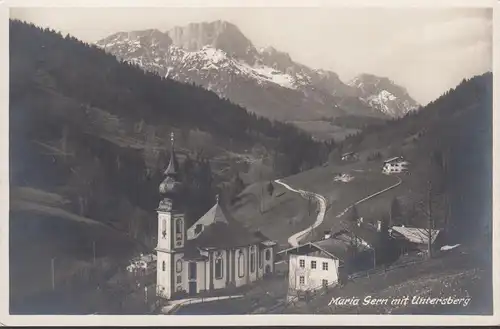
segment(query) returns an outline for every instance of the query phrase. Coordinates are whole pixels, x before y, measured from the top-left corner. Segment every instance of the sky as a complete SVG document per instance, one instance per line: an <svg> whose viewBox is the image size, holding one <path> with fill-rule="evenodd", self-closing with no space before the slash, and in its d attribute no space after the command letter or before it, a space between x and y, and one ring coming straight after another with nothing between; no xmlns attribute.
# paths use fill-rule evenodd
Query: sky
<svg viewBox="0 0 500 329"><path fill-rule="evenodd" d="M303 8L298 7L216 8L178 8L83 8L59 7L29 8L11 8L11 17L70 34L86 42L93 42L119 31L129 31L155 28L163 31L173 27L194 22L225 20L233 23L258 47L272 46L278 50L288 52L294 61L310 66L335 71L345 83L363 72L387 77L406 88L411 96L423 105L437 98L447 90L456 86L463 79L492 70L492 10L485 8L404 8L317 7Z"/></svg>

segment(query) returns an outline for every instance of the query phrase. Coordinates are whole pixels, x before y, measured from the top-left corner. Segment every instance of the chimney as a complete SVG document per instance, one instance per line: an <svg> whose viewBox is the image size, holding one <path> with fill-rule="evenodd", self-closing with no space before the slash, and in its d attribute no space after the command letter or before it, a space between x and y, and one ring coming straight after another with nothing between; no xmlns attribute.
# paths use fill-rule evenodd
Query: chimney
<svg viewBox="0 0 500 329"><path fill-rule="evenodd" d="M382 226L382 222L383 221L379 220L377 222L377 232L381 232Z"/></svg>

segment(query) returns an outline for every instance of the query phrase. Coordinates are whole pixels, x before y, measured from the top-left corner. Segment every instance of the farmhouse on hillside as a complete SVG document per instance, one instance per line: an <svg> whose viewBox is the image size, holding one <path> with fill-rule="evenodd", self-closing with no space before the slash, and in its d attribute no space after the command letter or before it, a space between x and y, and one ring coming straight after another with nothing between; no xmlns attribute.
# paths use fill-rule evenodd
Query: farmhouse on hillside
<svg viewBox="0 0 500 329"><path fill-rule="evenodd" d="M421 228L400 226L392 226L389 230L390 235L395 239L404 243L399 243L407 250L420 250L427 251L428 246L429 235L431 238L431 244L434 249L439 248L444 242L444 236L440 230L436 229L429 230L425 228Z"/></svg>
<svg viewBox="0 0 500 329"><path fill-rule="evenodd" d="M167 299L178 298L185 295L193 295L203 292L209 292L229 287L239 287L260 279L274 271L275 248L276 243L271 241L260 232L250 232L229 215L219 201L203 216L192 225L186 224L183 208L183 201L180 195L182 184L179 178L178 164L175 153L172 134L172 144L170 161L165 173L166 177L159 187L159 191L162 197L157 210L158 216L157 273L157 295Z"/></svg>
<svg viewBox="0 0 500 329"><path fill-rule="evenodd" d="M383 166L382 171L385 174L389 174L400 173L408 170L407 169L408 164L410 164L401 157L395 157L385 161Z"/></svg>
<svg viewBox="0 0 500 329"><path fill-rule="evenodd" d="M288 290L289 296L302 292L308 291L312 291L332 285L337 283L354 271L371 268L375 265L376 247L380 231L361 225L351 231L343 230L334 233L326 232L324 238L318 241L306 243L302 245L284 250L279 253L282 255L288 255L289 277L289 286Z"/></svg>
<svg viewBox="0 0 500 329"><path fill-rule="evenodd" d="M349 152L341 155L341 160L344 161L351 161L356 160L358 159L358 155L354 152Z"/></svg>

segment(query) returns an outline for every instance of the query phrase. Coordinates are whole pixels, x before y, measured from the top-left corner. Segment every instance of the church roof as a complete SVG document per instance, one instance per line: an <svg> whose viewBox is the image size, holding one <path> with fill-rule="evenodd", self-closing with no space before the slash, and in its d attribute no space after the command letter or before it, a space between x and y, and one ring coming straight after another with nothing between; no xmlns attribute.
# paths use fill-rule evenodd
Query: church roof
<svg viewBox="0 0 500 329"><path fill-rule="evenodd" d="M218 222L206 227L199 236L192 240L195 245L200 248L218 248L216 249L234 248L256 244L261 243L263 239L251 233L241 226L235 223L228 223Z"/></svg>
<svg viewBox="0 0 500 329"><path fill-rule="evenodd" d="M198 224L209 225L219 222L228 223L228 219L226 219L230 216L227 214L226 210L222 208L220 204L217 202L214 206L197 221L196 221L194 225Z"/></svg>
<svg viewBox="0 0 500 329"><path fill-rule="evenodd" d="M270 241L266 236L259 232L251 232L238 222L234 220L221 204L218 201L211 209L188 229L187 235L188 241L200 248L227 248L245 246Z"/></svg>

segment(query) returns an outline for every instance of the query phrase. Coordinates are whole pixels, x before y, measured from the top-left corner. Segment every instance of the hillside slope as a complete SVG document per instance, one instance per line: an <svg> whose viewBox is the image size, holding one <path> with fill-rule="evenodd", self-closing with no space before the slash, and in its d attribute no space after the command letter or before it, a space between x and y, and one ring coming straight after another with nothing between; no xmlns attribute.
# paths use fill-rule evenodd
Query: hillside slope
<svg viewBox="0 0 500 329"><path fill-rule="evenodd" d="M427 179L433 179L437 188L449 195L450 210L450 229L466 240L488 237L491 233L492 209L492 73L485 73L462 82L456 87L417 112L411 113L400 119L369 127L362 132L345 140L343 147L345 151L358 151L364 159L378 152L385 158L396 156L404 156L410 163L410 174L403 179L410 185L412 190L424 199ZM445 215L441 206L437 205L436 216L441 221L437 225L444 225L442 220Z"/></svg>
<svg viewBox="0 0 500 329"><path fill-rule="evenodd" d="M274 174L292 173L322 163L331 145L316 142L295 127L260 118L204 89L162 78L129 64L119 62L116 58L95 47L68 36L17 21L10 21L10 97L9 120L10 177L11 201L10 225L11 277L15 281L11 293L20 298L50 287L51 258L57 257L57 275L72 275L75 266L91 266L93 241L97 246L97 258L127 259L137 243L149 250L155 245L157 220L154 211L158 204L158 186L167 162L171 132L175 132L177 147L185 175L192 177L186 206L188 219L196 218L211 206L220 183L227 181L238 171L247 171L254 160L252 146L260 146L262 155L273 159Z"/></svg>

